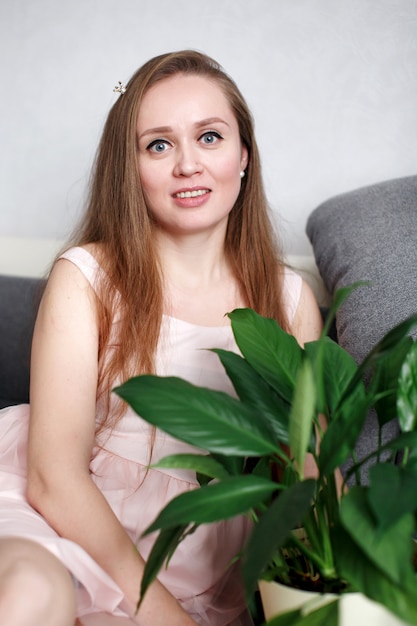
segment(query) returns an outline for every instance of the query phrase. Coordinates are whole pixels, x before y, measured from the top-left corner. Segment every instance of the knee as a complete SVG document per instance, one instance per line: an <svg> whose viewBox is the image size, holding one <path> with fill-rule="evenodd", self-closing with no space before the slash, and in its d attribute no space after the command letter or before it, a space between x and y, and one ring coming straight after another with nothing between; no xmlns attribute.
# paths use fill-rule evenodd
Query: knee
<svg viewBox="0 0 417 626"><path fill-rule="evenodd" d="M1 564L0 569L0 579L1 597L0 616L5 612L22 616L16 619L16 623L26 623L24 615L30 614L32 621L36 615L37 623L65 626L74 624L75 602L73 584L70 576L65 568L54 556L38 545L18 540L12 540L6 545L0 545Z"/></svg>
<svg viewBox="0 0 417 626"><path fill-rule="evenodd" d="M26 603L30 605L35 614L44 612L46 613L53 599L53 584L51 578L43 567L39 567L31 558L20 554L8 567L3 570L1 578L1 583L2 593L4 597L9 598L10 602L25 598Z"/></svg>

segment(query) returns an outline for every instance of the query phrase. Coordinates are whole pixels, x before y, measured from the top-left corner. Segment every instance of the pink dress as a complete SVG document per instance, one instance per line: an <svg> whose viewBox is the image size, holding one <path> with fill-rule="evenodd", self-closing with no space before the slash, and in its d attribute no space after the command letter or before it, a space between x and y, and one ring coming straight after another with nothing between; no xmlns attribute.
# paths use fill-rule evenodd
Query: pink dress
<svg viewBox="0 0 417 626"><path fill-rule="evenodd" d="M100 566L77 544L58 535L53 529L27 502L25 497L27 437L30 405L20 405L0 410L0 536L19 536L32 539L43 545L61 560L72 574L76 584L78 617L100 612L107 612L116 616L127 616L123 592ZM141 538L141 534L167 502L180 493L198 487L195 474L187 470L150 469L143 483L142 479L149 463L149 446L151 427L129 408L114 431L102 434L91 464L91 477L104 495L143 557L147 558L155 536ZM252 623L247 612L237 570L229 565L231 559L243 545L249 529L246 517L238 517L230 521L202 526L178 547L168 568L161 571L159 578L197 623L206 626L245 626ZM191 382L234 394L233 390L216 355L200 348L221 348L238 351L230 327L203 327L165 316L163 320L156 362L156 370L159 375L181 376ZM100 269L92 256L83 248L72 248L62 256L73 262L92 284ZM157 430L153 451L152 462L169 454L194 451L195 449ZM285 284L285 300L291 320L298 305L302 279L296 274L287 270ZM97 405L97 418L101 414Z"/></svg>

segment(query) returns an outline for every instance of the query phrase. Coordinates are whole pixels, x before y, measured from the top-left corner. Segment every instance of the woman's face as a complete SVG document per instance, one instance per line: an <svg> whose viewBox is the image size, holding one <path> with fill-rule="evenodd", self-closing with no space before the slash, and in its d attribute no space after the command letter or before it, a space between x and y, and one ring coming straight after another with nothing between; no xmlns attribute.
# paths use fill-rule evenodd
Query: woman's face
<svg viewBox="0 0 417 626"><path fill-rule="evenodd" d="M180 74L157 83L145 94L140 108L137 126L139 172L148 208L160 229L178 236L226 228L228 216L239 194L241 183L240 172L246 168L248 158L247 149L241 143L237 121L223 92L217 83L204 77Z"/></svg>

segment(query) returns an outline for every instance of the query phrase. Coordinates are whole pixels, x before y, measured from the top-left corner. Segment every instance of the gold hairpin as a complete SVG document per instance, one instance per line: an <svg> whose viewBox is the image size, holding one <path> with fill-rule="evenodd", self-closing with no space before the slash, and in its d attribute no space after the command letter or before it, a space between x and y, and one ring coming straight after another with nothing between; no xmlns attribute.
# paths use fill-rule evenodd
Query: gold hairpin
<svg viewBox="0 0 417 626"><path fill-rule="evenodd" d="M126 92L126 88L124 84L120 81L118 81L118 84L114 87L113 92L116 92L121 94L121 95L125 93Z"/></svg>

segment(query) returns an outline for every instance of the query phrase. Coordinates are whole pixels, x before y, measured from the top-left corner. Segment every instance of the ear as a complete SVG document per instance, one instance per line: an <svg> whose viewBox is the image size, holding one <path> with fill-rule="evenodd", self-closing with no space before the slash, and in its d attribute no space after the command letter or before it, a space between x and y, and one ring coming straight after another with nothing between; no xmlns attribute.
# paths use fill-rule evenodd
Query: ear
<svg viewBox="0 0 417 626"><path fill-rule="evenodd" d="M249 161L248 154L248 150L246 146L244 145L242 145L241 152L241 160L240 164L241 170L245 170L248 164L248 159Z"/></svg>

